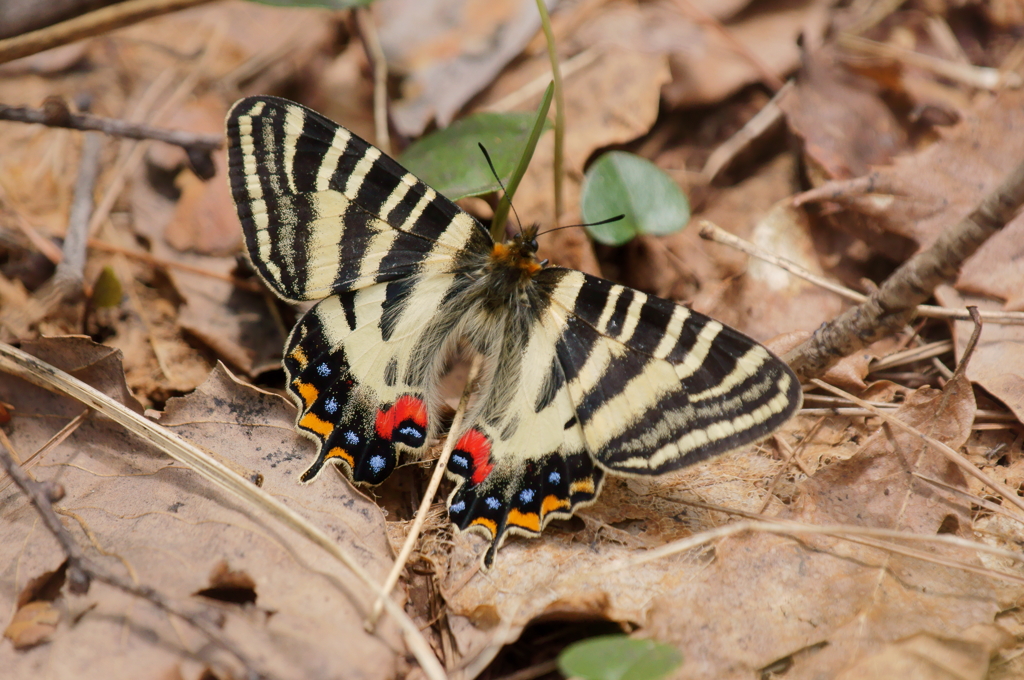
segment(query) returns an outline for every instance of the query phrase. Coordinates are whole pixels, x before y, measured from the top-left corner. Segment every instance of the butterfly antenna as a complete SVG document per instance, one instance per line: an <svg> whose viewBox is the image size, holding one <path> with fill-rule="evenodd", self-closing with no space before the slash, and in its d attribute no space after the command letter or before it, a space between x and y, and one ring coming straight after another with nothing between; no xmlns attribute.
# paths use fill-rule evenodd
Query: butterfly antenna
<svg viewBox="0 0 1024 680"><path fill-rule="evenodd" d="M509 196L502 181L498 175L488 152L482 143L478 142L478 146L482 152L493 175L502 190L503 196L503 200L508 200L511 208L515 216L521 235L522 231L522 222Z"/></svg>
<svg viewBox="0 0 1024 680"><path fill-rule="evenodd" d="M546 234L563 229L582 227L598 226L601 225L616 222L621 220L625 217L624 213L616 216L595 222L556 227L546 230L537 236Z"/></svg>

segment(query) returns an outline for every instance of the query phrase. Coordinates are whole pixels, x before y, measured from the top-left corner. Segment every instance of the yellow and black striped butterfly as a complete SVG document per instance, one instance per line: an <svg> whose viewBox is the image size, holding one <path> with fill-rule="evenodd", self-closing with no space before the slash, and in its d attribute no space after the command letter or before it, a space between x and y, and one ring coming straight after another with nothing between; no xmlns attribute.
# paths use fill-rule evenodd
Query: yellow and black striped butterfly
<svg viewBox="0 0 1024 680"><path fill-rule="evenodd" d="M800 385L788 367L761 345L729 327L677 304L573 270L546 265L537 260L536 226L499 244L477 220L437 193L376 148L310 109L276 97L249 97L236 103L227 118L230 183L251 261L262 279L283 299L321 301L297 323L283 352L288 388L299 406L297 429L314 440L320 452L301 480L312 481L330 461L341 466L356 483L380 484L395 468L401 453L421 454L438 431L440 380L460 346L466 345L484 358L478 397L466 416L446 471L457 485L447 500L450 519L461 530L477 530L490 540L485 567L509 534L538 535L552 518L566 518L597 497L605 474L650 475L678 469L758 440L780 427L801 405Z"/></svg>

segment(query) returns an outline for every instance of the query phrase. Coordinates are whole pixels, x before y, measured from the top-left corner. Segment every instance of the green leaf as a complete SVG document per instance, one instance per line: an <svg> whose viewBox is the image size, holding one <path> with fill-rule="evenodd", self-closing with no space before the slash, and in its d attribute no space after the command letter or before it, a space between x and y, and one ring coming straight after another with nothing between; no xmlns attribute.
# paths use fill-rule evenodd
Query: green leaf
<svg viewBox="0 0 1024 680"><path fill-rule="evenodd" d="M504 240L504 229L513 197L531 161L541 134L551 126L547 118L554 91L554 84L550 83L546 90L536 114L530 134L514 172L505 187L505 194L499 202L493 217L491 227L491 234L495 241Z"/></svg>
<svg viewBox="0 0 1024 680"><path fill-rule="evenodd" d="M581 199L581 211L584 222L596 222L620 214L625 215L621 221L586 228L594 240L609 245L620 245L641 234L664 235L673 233L685 227L690 217L690 208L688 199L671 177L648 160L627 152L611 151L598 158L585 173Z"/></svg>
<svg viewBox="0 0 1024 680"><path fill-rule="evenodd" d="M565 649L558 658L558 667L563 676L588 680L656 680L675 670L683 661L682 654L674 647L649 639L635 639L622 635L609 635L591 638L574 644Z"/></svg>
<svg viewBox="0 0 1024 680"><path fill-rule="evenodd" d="M286 7L324 8L333 10L349 9L357 7L370 5L375 0L249 0L261 4Z"/></svg>
<svg viewBox="0 0 1024 680"><path fill-rule="evenodd" d="M518 113L481 113L459 120L447 128L425 136L407 148L398 161L423 181L452 200L494 192L500 188L478 146L481 142L486 148L502 181L507 181L516 166L523 148L530 136L534 121L534 113Z"/></svg>
<svg viewBox="0 0 1024 680"><path fill-rule="evenodd" d="M114 307L120 305L123 295L122 287L119 280L112 267L106 265L101 271L93 287L92 296L92 303L95 308Z"/></svg>

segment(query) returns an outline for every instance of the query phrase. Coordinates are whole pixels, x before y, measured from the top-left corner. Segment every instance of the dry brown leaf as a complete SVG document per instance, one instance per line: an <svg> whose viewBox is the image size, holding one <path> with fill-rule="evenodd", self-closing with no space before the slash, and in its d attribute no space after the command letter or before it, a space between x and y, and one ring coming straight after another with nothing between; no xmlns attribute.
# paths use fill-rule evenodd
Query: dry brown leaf
<svg viewBox="0 0 1024 680"><path fill-rule="evenodd" d="M839 296L762 260L751 258L743 275L733 280L720 299L715 312L715 318L740 328L756 339L764 341L781 333L797 330L811 330L836 317L847 305ZM819 276L824 276L812 238L812 228L804 210L793 207L789 198L784 198L769 209L754 226L749 237L756 246L797 264Z"/></svg>
<svg viewBox="0 0 1024 680"><path fill-rule="evenodd" d="M873 353L865 350L842 358L828 369L822 380L845 390L854 392L859 394L868 387L864 381L868 374L870 363L875 357ZM782 356L812 336L812 331L795 331L786 333L782 333L766 340L764 344L778 356ZM867 398L860 394L861 398Z"/></svg>
<svg viewBox="0 0 1024 680"><path fill-rule="evenodd" d="M175 204L173 216L164 231L164 239L176 250L216 256L233 256L243 245L234 204L226 181L227 171L226 152L222 150L212 154L216 175L208 181L200 180L191 170L178 173L175 183L181 193ZM200 133L223 134L224 106L221 97L208 96L191 103L167 122L169 127ZM162 149L175 149L179 156L179 164L186 165L183 150L165 145L156 145Z"/></svg>
<svg viewBox="0 0 1024 680"><path fill-rule="evenodd" d="M796 80L796 87L789 90L779 103L786 116L790 130L803 141L805 155L813 168L812 176L826 180L845 179L865 174L873 167L889 163L894 156L907 150L907 134L882 98L879 86L871 80L854 74L835 62L832 50L822 49L805 55L802 68Z"/></svg>
<svg viewBox="0 0 1024 680"><path fill-rule="evenodd" d="M882 677L899 678L903 680L984 680L987 676L989 664L990 649L982 643L955 639L946 639L929 634L921 633L888 645L880 652L845 670L837 676L837 680L871 680Z"/></svg>
<svg viewBox="0 0 1024 680"><path fill-rule="evenodd" d="M977 346L967 368L967 375L971 381L979 385L1005 404L1010 409L1020 422L1024 423L1024 326L993 324L984 324ZM987 299L969 295L961 295L947 285L936 290L936 296L942 305L959 308L972 304L982 310L1000 311L1004 306ZM963 352L974 329L973 321L956 321L954 325L954 338L957 361L961 360Z"/></svg>
<svg viewBox="0 0 1024 680"><path fill-rule="evenodd" d="M384 0L375 4L381 44L393 72L405 74L402 97L391 109L394 124L404 135L419 136L434 118L442 128L447 126L470 99L490 84L503 67L520 53L540 27L540 19L535 3L529 0Z"/></svg>
<svg viewBox="0 0 1024 680"><path fill-rule="evenodd" d="M758 3L725 26L734 39L766 66L770 73L780 78L798 66L800 57L797 38L803 34L805 40L815 43L827 24L826 5L818 0L769 0ZM701 41L694 44L681 45L671 58L673 81L665 87L663 94L668 104L678 108L714 104L733 94L744 86L762 80L761 72L743 55L737 54L736 48L717 31L705 30Z"/></svg>
<svg viewBox="0 0 1024 680"><path fill-rule="evenodd" d="M14 649L21 650L29 648L49 640L56 630L61 618L61 611L50 601L33 601L22 606L18 609L4 631L4 637L10 639Z"/></svg>
<svg viewBox="0 0 1024 680"><path fill-rule="evenodd" d="M192 594L210 585L208 575L222 560L251 577L256 605L216 604L225 635L278 678L339 677L355 673L368 678L392 678L401 664L403 644L396 628L386 619L372 636L361 625L372 598L336 561L252 508L245 506L104 419L92 418L35 464L33 472L39 480L60 480L68 495L56 506L70 532L94 560L198 612L206 605ZM312 446L293 431L294 409L281 398L240 383L219 367L194 394L171 401L161 421L176 433L250 471L263 474L264 489L285 501L338 540L370 573L385 574L392 564L380 509L344 481L330 478L304 489L295 482L312 454ZM89 594L79 597L61 593L53 605L67 608L75 626L58 628L50 643L16 654L10 646L0 646L0 665L14 677L27 677L43 663L55 677L137 678L139 667L166 668L193 658L223 658L189 627L120 592L94 582ZM0 490L0 610L8 612L28 581L59 566L64 559L15 485ZM17 409L7 430L22 460L83 408L78 404L0 373L0 393L13 396ZM108 348L95 347L101 366L100 384L124 383ZM50 358L58 365L64 339L50 340Z"/></svg>

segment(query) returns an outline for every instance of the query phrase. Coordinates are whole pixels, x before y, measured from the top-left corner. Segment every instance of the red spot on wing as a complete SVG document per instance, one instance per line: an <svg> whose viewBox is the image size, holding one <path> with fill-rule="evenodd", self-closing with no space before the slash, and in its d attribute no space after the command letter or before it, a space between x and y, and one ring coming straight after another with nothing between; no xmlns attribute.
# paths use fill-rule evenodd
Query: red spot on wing
<svg viewBox="0 0 1024 680"><path fill-rule="evenodd" d="M407 420L411 420L417 425L425 429L427 422L427 413L424 402L420 399L411 395L404 395L398 399L393 408L395 415L395 423L400 423Z"/></svg>
<svg viewBox="0 0 1024 680"><path fill-rule="evenodd" d="M411 420L425 430L427 421L427 413L424 402L420 399L411 395L403 395L390 407L378 411L375 426L377 434L384 440L391 440L394 429L397 425L407 420Z"/></svg>
<svg viewBox="0 0 1024 680"><path fill-rule="evenodd" d="M493 468L490 459L491 444L487 437L477 430L473 429L465 433L460 439L455 448L470 455L474 464L472 477L471 481L475 484L479 484L489 475Z"/></svg>

